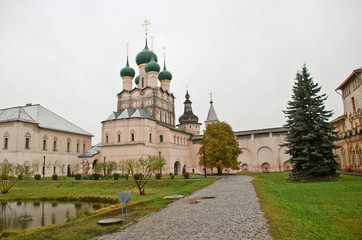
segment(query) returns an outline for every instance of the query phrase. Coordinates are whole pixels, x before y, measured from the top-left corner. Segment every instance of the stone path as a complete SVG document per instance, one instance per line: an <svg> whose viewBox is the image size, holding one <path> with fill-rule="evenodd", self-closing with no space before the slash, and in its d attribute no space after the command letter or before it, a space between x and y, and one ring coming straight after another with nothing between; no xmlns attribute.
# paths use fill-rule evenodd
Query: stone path
<svg viewBox="0 0 362 240"><path fill-rule="evenodd" d="M123 230L110 234L103 235L96 238L101 240L116 239L154 240L163 239L186 240L195 239L201 240L218 239L272 239L268 232L268 226L260 207L254 188L251 182L252 177L237 175L227 177L217 181L213 184L186 197L170 204L165 208L160 211L148 215L140 219L138 223L134 224ZM201 197L216 197L206 199Z"/></svg>

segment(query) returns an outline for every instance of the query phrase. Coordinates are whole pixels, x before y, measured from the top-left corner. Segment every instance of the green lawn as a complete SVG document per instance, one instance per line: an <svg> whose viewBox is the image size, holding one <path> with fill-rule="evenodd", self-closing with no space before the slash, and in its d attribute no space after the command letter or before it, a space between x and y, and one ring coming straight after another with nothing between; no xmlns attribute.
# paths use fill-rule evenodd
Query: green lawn
<svg viewBox="0 0 362 240"><path fill-rule="evenodd" d="M172 201L163 199L164 195L177 194L187 195L214 182L210 179L202 180L155 180L148 183L145 188L146 195L140 197L138 189L133 181L105 180L92 181L88 180L77 180L55 181L51 180L31 181L20 181L6 194L0 194L0 201L35 200L59 200L63 199L70 200L89 200L105 202L117 202L118 192L131 192L132 197L128 205L129 212L128 216L133 220L164 207ZM11 236L12 231L5 233L10 235L9 239L88 239L98 234L116 230L121 226L117 225L104 227L97 224L98 220L106 218L121 217L121 205L117 204L105 209L81 216L66 223L51 225L24 231L15 232ZM4 237L4 231L3 234L0 238Z"/></svg>
<svg viewBox="0 0 362 240"><path fill-rule="evenodd" d="M267 174L252 174L255 178L253 182L260 199L261 205L270 226L270 232L274 239L358 239L362 239L362 178L353 176L342 175L336 181L328 182L292 183L285 181L288 173L269 173Z"/></svg>

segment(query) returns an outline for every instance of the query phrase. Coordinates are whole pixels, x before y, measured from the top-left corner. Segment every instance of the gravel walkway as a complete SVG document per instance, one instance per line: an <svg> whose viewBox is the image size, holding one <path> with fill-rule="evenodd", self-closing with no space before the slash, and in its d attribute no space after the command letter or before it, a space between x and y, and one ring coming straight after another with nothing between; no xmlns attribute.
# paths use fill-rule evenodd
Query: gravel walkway
<svg viewBox="0 0 362 240"><path fill-rule="evenodd" d="M268 226L260 207L254 188L251 182L251 177L247 176L235 175L219 180L205 188L198 191L187 197L174 202L170 204L165 208L158 212L152 213L140 219L138 223L134 224L123 230L110 234L103 235L96 238L101 240L116 239L154 240L162 239L185 240L196 239L200 240L219 239L272 239L268 232ZM206 199L201 197L216 197Z"/></svg>

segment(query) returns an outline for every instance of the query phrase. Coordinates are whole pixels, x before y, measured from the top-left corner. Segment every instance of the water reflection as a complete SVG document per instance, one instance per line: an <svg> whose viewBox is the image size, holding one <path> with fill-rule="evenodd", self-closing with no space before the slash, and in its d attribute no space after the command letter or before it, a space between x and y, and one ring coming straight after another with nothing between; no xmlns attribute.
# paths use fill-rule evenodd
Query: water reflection
<svg viewBox="0 0 362 240"><path fill-rule="evenodd" d="M98 203L94 204L90 203L77 203L33 202L8 202L6 203L1 203L0 210L0 232L4 230L20 230L52 224L65 222L68 219L75 217L81 211L95 211L107 206L107 204Z"/></svg>

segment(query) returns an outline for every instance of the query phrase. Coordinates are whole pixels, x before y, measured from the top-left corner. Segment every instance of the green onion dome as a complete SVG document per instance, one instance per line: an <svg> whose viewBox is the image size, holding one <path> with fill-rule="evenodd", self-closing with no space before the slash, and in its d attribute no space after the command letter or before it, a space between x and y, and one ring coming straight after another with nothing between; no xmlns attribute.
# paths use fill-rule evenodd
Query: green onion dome
<svg viewBox="0 0 362 240"><path fill-rule="evenodd" d="M141 52L136 55L136 61L137 65L146 64L144 63L149 63L153 57L156 63L158 60L157 55L152 51L148 48L147 44L147 40L146 38L146 43L145 47Z"/></svg>
<svg viewBox="0 0 362 240"><path fill-rule="evenodd" d="M139 84L139 76L137 76L134 81L135 81L135 84Z"/></svg>
<svg viewBox="0 0 362 240"><path fill-rule="evenodd" d="M158 78L160 81L165 80L172 80L172 75L168 70L167 72L166 66L164 61L164 66L163 70L159 73Z"/></svg>
<svg viewBox="0 0 362 240"><path fill-rule="evenodd" d="M135 75L135 72L133 68L129 67L128 56L127 57L127 62L125 67L121 69L120 73L121 77L132 77L132 79Z"/></svg>
<svg viewBox="0 0 362 240"><path fill-rule="evenodd" d="M152 71L159 72L160 70L160 65L156 62L155 61L153 57L152 57L150 62L146 64L145 69L145 70L147 73Z"/></svg>

